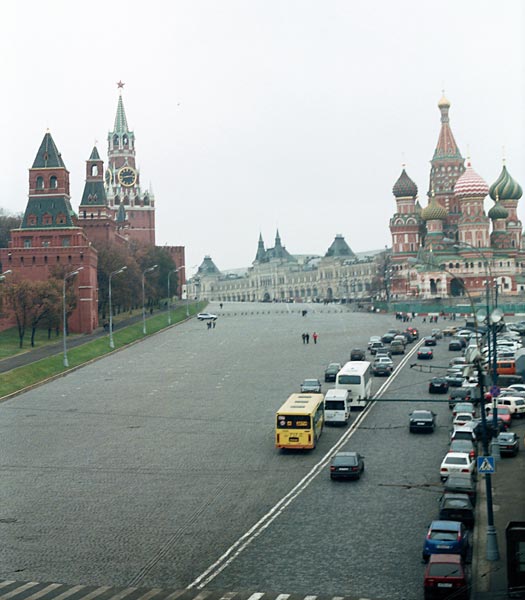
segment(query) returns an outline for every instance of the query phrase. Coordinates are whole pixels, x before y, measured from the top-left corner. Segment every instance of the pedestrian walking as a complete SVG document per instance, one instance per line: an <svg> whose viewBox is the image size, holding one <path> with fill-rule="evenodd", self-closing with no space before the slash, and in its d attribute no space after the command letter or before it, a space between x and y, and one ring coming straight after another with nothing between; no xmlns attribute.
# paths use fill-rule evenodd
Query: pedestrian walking
<svg viewBox="0 0 525 600"><path fill-rule="evenodd" d="M303 332L302 337L303 344L306 344L306 333L304 333Z"/></svg>
<svg viewBox="0 0 525 600"><path fill-rule="evenodd" d="M306 344L310 344L309 343L310 336L309 333L307 333L305 334L306 338Z"/></svg>
<svg viewBox="0 0 525 600"><path fill-rule="evenodd" d="M315 332L314 331L312 336L314 341L314 344L317 344L318 334Z"/></svg>
<svg viewBox="0 0 525 600"><path fill-rule="evenodd" d="M212 326L211 322L208 321L207 324L207 329L210 330L211 328L211 324Z"/></svg>
<svg viewBox="0 0 525 600"><path fill-rule="evenodd" d="M216 326L216 322L214 319L212 323L212 328L215 328Z"/></svg>

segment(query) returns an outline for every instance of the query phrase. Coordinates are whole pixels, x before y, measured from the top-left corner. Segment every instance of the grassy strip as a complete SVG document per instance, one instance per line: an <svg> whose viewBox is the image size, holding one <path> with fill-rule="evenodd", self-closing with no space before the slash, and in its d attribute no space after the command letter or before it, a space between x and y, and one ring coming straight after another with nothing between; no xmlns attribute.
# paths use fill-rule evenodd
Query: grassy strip
<svg viewBox="0 0 525 600"><path fill-rule="evenodd" d="M0 398L8 395L68 371L63 365L63 354L61 353L52 356L12 370L2 374L0 381ZM136 323L114 332L113 336L116 350L168 327L167 318L167 312L146 318L146 336L143 335L142 322ZM90 361L108 354L113 351L109 347L109 335L97 339L68 350L69 369L77 367ZM180 307L172 311L172 324L183 321L186 317L186 307ZM198 303L190 307L190 316L200 312L207 303Z"/></svg>

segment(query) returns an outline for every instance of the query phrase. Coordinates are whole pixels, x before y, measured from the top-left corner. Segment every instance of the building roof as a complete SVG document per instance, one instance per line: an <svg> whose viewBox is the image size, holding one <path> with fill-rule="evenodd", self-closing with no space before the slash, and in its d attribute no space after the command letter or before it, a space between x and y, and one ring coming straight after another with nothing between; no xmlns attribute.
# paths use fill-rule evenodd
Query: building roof
<svg viewBox="0 0 525 600"><path fill-rule="evenodd" d="M426 221L433 220L445 220L447 217L447 212L445 208L439 204L435 196L433 194L427 206L422 210L421 214L421 218Z"/></svg>
<svg viewBox="0 0 525 600"><path fill-rule="evenodd" d="M337 234L334 240L324 256L327 257L335 257L333 258L346 257L355 258L355 255L346 242L344 238L341 234Z"/></svg>
<svg viewBox="0 0 525 600"><path fill-rule="evenodd" d="M44 137L41 144L34 161L32 168L66 168L65 165L50 133L48 131Z"/></svg>
<svg viewBox="0 0 525 600"><path fill-rule="evenodd" d="M119 95L117 110L114 126L114 133L126 133L129 131L124 107L122 97L122 95Z"/></svg>
<svg viewBox="0 0 525 600"><path fill-rule="evenodd" d="M394 185L392 190L393 194L396 198L409 197L413 198L417 196L418 190L417 186L411 178L407 174L404 167L398 179Z"/></svg>
<svg viewBox="0 0 525 600"><path fill-rule="evenodd" d="M80 206L106 206L107 202L106 193L103 181L86 181Z"/></svg>
<svg viewBox="0 0 525 600"><path fill-rule="evenodd" d="M499 200L497 200L492 208L488 211L488 215L490 219L494 220L499 219L506 219L509 214L508 210L503 206Z"/></svg>
<svg viewBox="0 0 525 600"><path fill-rule="evenodd" d="M201 265L198 268L197 275L221 274L219 270L214 263L210 256L206 255Z"/></svg>
<svg viewBox="0 0 525 600"><path fill-rule="evenodd" d="M519 200L523 193L521 186L511 177L507 170L505 165L503 165L502 170L497 180L490 186L489 193L492 199L495 200L499 197L499 200Z"/></svg>
<svg viewBox="0 0 525 600"><path fill-rule="evenodd" d="M434 153L433 160L440 159L462 159L459 149L456 143L449 124L449 118L448 113L450 106L450 102L444 97L437 103L441 113L441 128L436 148Z"/></svg>
<svg viewBox="0 0 525 600"><path fill-rule="evenodd" d="M69 200L66 196L58 196L52 197L46 196L44 200L42 197L30 197L26 209L22 222L21 229L61 229L75 226L71 218L75 215Z"/></svg>
<svg viewBox="0 0 525 600"><path fill-rule="evenodd" d="M456 197L460 199L483 198L488 195L489 188L486 182L473 169L470 162L468 162L465 172L457 179L454 189L454 193Z"/></svg>
<svg viewBox="0 0 525 600"><path fill-rule="evenodd" d="M96 146L94 146L90 156L89 159L90 160L101 160L97 149Z"/></svg>

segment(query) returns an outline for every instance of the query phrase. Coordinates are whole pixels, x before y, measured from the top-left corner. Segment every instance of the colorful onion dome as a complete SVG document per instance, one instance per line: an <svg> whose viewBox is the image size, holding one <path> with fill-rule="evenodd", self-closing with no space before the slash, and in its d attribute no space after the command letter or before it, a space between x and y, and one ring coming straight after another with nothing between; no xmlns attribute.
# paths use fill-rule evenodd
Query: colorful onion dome
<svg viewBox="0 0 525 600"><path fill-rule="evenodd" d="M443 94L441 98L438 103L438 107L440 108L445 107L450 107L450 102Z"/></svg>
<svg viewBox="0 0 525 600"><path fill-rule="evenodd" d="M400 176L394 185L392 190L393 194L396 198L409 197L414 197L417 195L418 191L417 185L415 184L407 174L404 167Z"/></svg>
<svg viewBox="0 0 525 600"><path fill-rule="evenodd" d="M501 173L496 181L490 186L489 193L492 199L495 200L499 197L500 200L519 200L524 192L521 187L509 174L504 164Z"/></svg>
<svg viewBox="0 0 525 600"><path fill-rule="evenodd" d="M438 203L434 195L433 194L431 199L427 206L423 209L421 215L422 219L426 221L433 220L445 220L448 216L445 208Z"/></svg>
<svg viewBox="0 0 525 600"><path fill-rule="evenodd" d="M487 184L472 168L470 162L468 162L465 172L458 178L454 188L454 193L456 197L460 199L479 198L483 198L488 195L489 188Z"/></svg>

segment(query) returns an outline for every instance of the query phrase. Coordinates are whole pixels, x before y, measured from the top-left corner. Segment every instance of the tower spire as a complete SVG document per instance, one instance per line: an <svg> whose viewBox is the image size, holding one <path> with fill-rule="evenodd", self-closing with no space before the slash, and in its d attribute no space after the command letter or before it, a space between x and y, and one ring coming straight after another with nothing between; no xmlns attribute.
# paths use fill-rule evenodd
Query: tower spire
<svg viewBox="0 0 525 600"><path fill-rule="evenodd" d="M127 120L125 111L123 103L122 95L120 92L119 96L114 126L114 132L118 134L128 133L129 132Z"/></svg>

